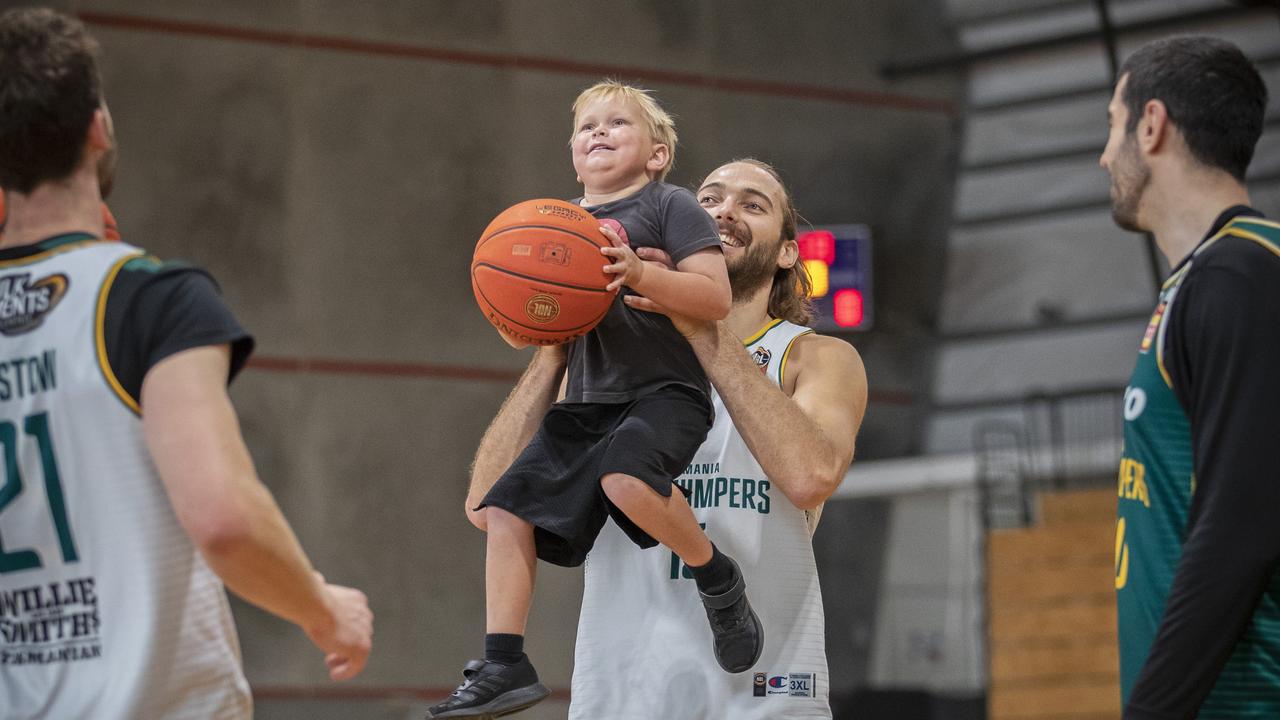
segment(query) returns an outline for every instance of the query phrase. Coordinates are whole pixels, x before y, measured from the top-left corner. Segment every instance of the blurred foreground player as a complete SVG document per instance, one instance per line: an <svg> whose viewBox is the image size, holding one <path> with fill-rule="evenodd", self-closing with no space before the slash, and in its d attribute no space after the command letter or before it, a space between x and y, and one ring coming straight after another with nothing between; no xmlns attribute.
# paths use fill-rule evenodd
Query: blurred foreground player
<svg viewBox="0 0 1280 720"><path fill-rule="evenodd" d="M1140 346L1137 365L1125 395L1124 453L1120 470L1115 582L1119 614L1120 664L1125 719L1280 718L1280 455L1275 444L1280 422L1280 228L1251 208L1243 181L1263 125L1267 91L1256 69L1235 46L1213 38L1191 37L1159 41L1139 49L1124 64L1109 109L1110 136L1100 164L1110 172L1114 219L1125 229L1150 231L1172 268Z"/></svg>
<svg viewBox="0 0 1280 720"><path fill-rule="evenodd" d="M225 383L242 367L253 343L221 301L211 278L196 269L165 264L124 243L104 242L98 167L115 146L109 113L102 101L95 44L78 21L50 10L13 10L0 15L0 186L8 196L8 218L0 248L0 446L4 467L0 492L0 715L15 720L42 718L249 718L253 711L223 582L247 600L301 626L325 653L332 678L347 679L361 671L369 650L372 620L363 593L325 583L311 566L270 495L256 478Z"/></svg>

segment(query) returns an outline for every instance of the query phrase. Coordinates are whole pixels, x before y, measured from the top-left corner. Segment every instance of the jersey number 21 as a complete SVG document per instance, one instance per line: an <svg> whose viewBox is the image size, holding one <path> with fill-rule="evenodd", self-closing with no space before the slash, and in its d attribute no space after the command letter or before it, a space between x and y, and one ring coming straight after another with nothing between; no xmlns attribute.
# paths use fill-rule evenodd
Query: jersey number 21
<svg viewBox="0 0 1280 720"><path fill-rule="evenodd" d="M50 433L48 413L42 412L25 417L22 430L38 444L51 519L56 529L64 563L78 562L78 555L68 520L65 500ZM11 421L0 421L0 443L3 453L3 483L0 487L0 513L22 493L24 486L18 463L19 430ZM34 550L6 550L0 536L0 574L42 567L41 559Z"/></svg>

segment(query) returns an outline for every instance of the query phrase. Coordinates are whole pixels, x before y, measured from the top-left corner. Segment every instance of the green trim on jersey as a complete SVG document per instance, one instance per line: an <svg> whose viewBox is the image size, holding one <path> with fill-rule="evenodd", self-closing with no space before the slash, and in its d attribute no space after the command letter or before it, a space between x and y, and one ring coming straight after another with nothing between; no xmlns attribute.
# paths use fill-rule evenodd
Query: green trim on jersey
<svg viewBox="0 0 1280 720"><path fill-rule="evenodd" d="M73 250L83 245L96 243L107 242L88 233L74 232L52 237L34 244L35 252L7 260L0 260L0 269L6 269L26 265L45 260L54 255Z"/></svg>

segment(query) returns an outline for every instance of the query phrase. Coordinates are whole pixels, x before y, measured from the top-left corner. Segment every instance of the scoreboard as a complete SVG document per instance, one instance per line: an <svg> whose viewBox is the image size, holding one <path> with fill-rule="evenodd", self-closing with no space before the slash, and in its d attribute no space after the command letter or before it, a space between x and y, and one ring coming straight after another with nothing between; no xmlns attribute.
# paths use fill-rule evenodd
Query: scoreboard
<svg viewBox="0 0 1280 720"><path fill-rule="evenodd" d="M870 329L873 319L871 291L871 239L869 227L862 224L847 224L816 227L797 235L800 259L808 272L812 285L811 298L816 311L812 325L816 330L830 332L860 331Z"/></svg>

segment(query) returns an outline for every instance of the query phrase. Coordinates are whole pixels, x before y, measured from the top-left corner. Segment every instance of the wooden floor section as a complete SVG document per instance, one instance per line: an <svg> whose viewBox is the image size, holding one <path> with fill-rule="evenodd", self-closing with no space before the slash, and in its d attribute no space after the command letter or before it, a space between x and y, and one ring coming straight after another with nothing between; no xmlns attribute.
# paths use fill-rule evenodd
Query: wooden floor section
<svg viewBox="0 0 1280 720"><path fill-rule="evenodd" d="M1041 524L1023 529L991 531L988 544L990 681L989 716L992 720L1110 720L1120 716L1120 707L1114 577L1115 490L1105 489L1041 494Z"/></svg>

